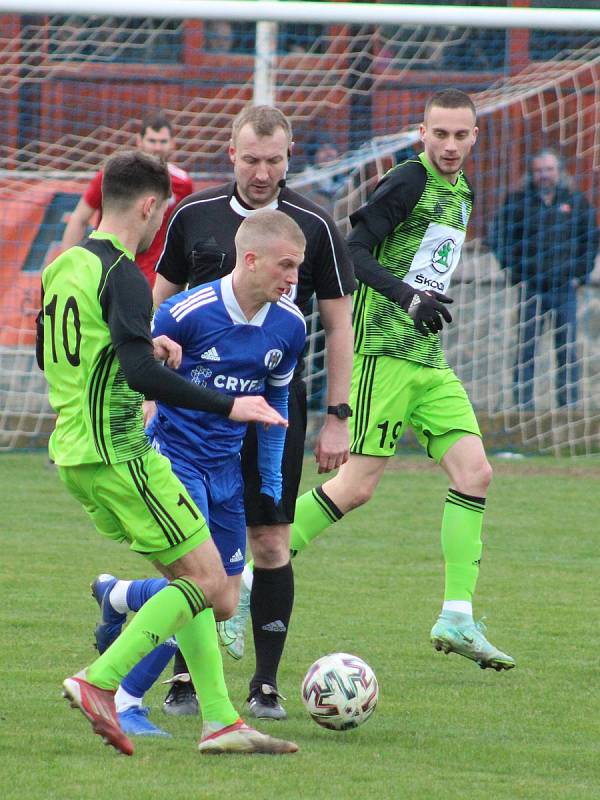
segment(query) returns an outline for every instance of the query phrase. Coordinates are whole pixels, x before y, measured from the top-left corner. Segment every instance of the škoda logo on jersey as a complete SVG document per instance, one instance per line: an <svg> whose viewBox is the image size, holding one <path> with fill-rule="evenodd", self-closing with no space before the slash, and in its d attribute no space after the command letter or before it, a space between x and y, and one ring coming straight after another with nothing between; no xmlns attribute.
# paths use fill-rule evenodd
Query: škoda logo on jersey
<svg viewBox="0 0 600 800"><path fill-rule="evenodd" d="M436 246L433 252L431 265L439 274L443 274L449 270L453 264L453 256L456 245L455 240L449 237Z"/></svg>

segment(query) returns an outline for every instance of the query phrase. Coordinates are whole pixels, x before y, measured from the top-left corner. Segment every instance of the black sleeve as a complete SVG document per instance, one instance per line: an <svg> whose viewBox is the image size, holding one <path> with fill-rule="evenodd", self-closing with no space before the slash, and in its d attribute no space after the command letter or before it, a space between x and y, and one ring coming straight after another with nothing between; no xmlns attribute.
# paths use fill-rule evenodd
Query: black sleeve
<svg viewBox="0 0 600 800"><path fill-rule="evenodd" d="M398 302L398 289L403 282L380 264L372 254L379 241L363 222L359 221L351 233L348 242L354 264L356 277L361 282L372 288L390 300Z"/></svg>
<svg viewBox="0 0 600 800"><path fill-rule="evenodd" d="M356 287L353 263L346 243L333 220L326 213L322 212L323 225L318 238L315 243L314 253L310 257L319 264L313 272L314 288L317 299L333 299L353 293Z"/></svg>
<svg viewBox="0 0 600 800"><path fill-rule="evenodd" d="M420 161L409 161L392 170L383 177L376 187L368 202L357 211L350 216L350 221L354 229L361 220L376 239L378 243L384 240L401 222L405 221L418 202L425 188L427 177L426 170Z"/></svg>
<svg viewBox="0 0 600 800"><path fill-rule="evenodd" d="M398 290L404 283L379 263L373 254L376 247L402 222L408 217L420 198L426 183L426 171L420 162L412 162L405 163L387 175L380 181L368 203L350 217L353 228L348 238L348 243L358 280L374 289L392 301L398 302Z"/></svg>
<svg viewBox="0 0 600 800"><path fill-rule="evenodd" d="M150 328L150 321L152 313L152 297L149 284L135 263L128 260L123 259L120 264L109 273L99 297L104 319L109 327L113 344L115 348L128 341L140 339L152 345L152 338Z"/></svg>
<svg viewBox="0 0 600 800"><path fill-rule="evenodd" d="M234 398L228 395L192 384L179 375L165 367L155 360L152 345L141 339L126 341L116 349L124 375L130 388L143 394L147 399L156 400L172 406L216 413L228 416L233 406Z"/></svg>
<svg viewBox="0 0 600 800"><path fill-rule="evenodd" d="M40 370L44 371L44 320L43 309L40 309L35 319L36 331L36 335L35 352L37 364Z"/></svg>
<svg viewBox="0 0 600 800"><path fill-rule="evenodd" d="M189 267L185 251L185 239L183 218L185 214L186 202L188 197L176 208L168 224L164 247L156 266L155 271L171 283L178 285L187 285L189 278Z"/></svg>
<svg viewBox="0 0 600 800"><path fill-rule="evenodd" d="M595 260L598 248L598 230L595 212L588 202L587 199L583 193L579 193L577 206L578 213L577 247L579 258L576 266L577 278L585 283L595 266Z"/></svg>
<svg viewBox="0 0 600 800"><path fill-rule="evenodd" d="M36 335L35 349L36 361L40 370L44 371L44 293L43 286L41 286L40 297L40 309L35 319Z"/></svg>
<svg viewBox="0 0 600 800"><path fill-rule="evenodd" d="M128 261L122 263L110 273L100 297L101 306L128 385L148 398L181 407L214 412L228 416L233 405L233 398L215 391L194 386L156 361L153 352L153 342L150 329L150 319L152 308L152 299L148 282L134 263Z"/></svg>

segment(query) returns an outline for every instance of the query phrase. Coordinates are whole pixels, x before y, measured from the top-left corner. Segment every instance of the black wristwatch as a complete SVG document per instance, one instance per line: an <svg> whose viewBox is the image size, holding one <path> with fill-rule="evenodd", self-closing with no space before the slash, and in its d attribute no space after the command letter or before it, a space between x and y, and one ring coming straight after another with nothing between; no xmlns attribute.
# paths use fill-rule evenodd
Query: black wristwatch
<svg viewBox="0 0 600 800"><path fill-rule="evenodd" d="M342 403L327 407L327 413L336 416L339 420L344 420L350 417L352 417L353 413L352 408L346 403Z"/></svg>

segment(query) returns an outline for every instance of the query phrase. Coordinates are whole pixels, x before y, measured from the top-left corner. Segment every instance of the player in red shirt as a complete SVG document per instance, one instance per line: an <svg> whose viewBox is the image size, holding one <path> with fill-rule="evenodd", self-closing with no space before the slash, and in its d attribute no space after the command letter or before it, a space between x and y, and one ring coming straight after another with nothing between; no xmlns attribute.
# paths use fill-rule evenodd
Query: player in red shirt
<svg viewBox="0 0 600 800"><path fill-rule="evenodd" d="M155 281L155 266L162 252L169 218L179 202L193 191L192 181L187 172L168 162L172 191L162 224L149 248L136 256L136 262L152 287ZM93 178L72 214L66 227L62 242L63 250L75 245L85 237L88 227L93 221L98 222L101 212L101 189L103 170L100 170ZM161 114L153 114L143 120L140 132L136 138L136 144L139 149L148 154L157 156L166 161L173 149L174 143L171 123Z"/></svg>

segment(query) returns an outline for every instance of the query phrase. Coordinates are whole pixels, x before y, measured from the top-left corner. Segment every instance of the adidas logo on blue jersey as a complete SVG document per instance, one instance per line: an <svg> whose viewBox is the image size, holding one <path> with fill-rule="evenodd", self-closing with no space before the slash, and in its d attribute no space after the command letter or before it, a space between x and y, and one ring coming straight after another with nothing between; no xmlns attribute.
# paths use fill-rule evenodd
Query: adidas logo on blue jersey
<svg viewBox="0 0 600 800"><path fill-rule="evenodd" d="M210 349L201 354L201 358L206 360L215 361L221 361L220 357L215 347L211 347Z"/></svg>
<svg viewBox="0 0 600 800"><path fill-rule="evenodd" d="M234 554L231 557L229 561L231 563L237 563L243 560L243 555L239 547Z"/></svg>

